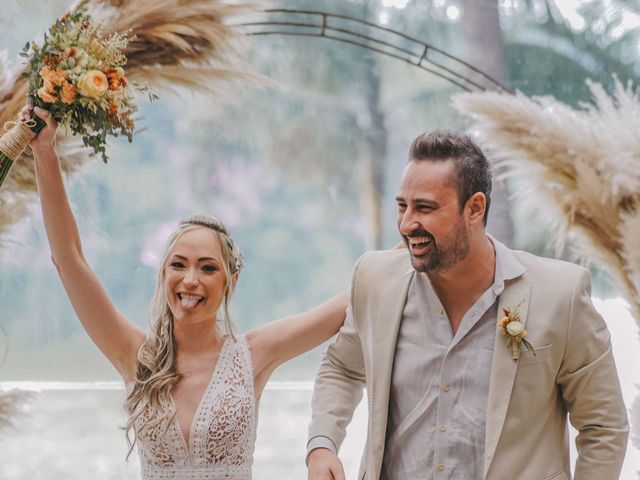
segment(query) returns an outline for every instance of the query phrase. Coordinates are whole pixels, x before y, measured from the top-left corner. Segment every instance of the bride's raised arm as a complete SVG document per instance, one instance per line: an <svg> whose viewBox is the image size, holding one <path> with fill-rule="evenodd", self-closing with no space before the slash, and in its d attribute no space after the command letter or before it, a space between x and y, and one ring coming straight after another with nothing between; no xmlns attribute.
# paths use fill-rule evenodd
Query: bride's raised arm
<svg viewBox="0 0 640 480"><path fill-rule="evenodd" d="M251 347L254 366L254 374L258 388L264 385L271 373L281 364L321 344L336 334L344 322L348 300L348 295L346 291L307 312L286 317L263 325L247 333L247 338Z"/></svg>
<svg viewBox="0 0 640 480"><path fill-rule="evenodd" d="M36 115L46 121L47 125L31 143L34 159L37 184L46 232L51 251L52 259L72 305L83 326L95 343L123 377L128 378L134 374L135 370L137 350L144 340L145 333L118 311L112 303L105 290L85 259L76 222L69 204L64 185L58 157L55 146L56 123L47 111L35 108ZM21 115L29 115L26 106Z"/></svg>

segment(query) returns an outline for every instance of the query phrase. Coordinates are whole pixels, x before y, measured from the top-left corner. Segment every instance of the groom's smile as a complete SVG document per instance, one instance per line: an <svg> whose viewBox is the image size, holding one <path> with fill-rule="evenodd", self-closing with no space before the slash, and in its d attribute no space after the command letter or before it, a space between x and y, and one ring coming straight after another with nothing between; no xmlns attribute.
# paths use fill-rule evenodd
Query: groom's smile
<svg viewBox="0 0 640 480"><path fill-rule="evenodd" d="M407 244L410 251L411 255L419 257L427 254L431 252L434 248L434 244L433 237L426 232L418 231L404 238Z"/></svg>

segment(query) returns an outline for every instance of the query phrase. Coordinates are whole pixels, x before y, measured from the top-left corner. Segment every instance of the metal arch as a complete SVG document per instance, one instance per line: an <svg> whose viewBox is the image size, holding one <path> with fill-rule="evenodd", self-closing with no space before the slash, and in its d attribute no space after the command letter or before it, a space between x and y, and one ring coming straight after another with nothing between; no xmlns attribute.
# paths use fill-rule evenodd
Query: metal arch
<svg viewBox="0 0 640 480"><path fill-rule="evenodd" d="M355 17L312 10L282 9L267 9L263 11L271 16L265 20L247 21L234 25L245 29L245 34L252 36L280 35L327 38L363 48L400 60L437 76L467 91L483 91L488 88L468 77L466 72L471 71L487 80L496 89L512 93L511 90L492 77L476 67L438 48L403 33ZM360 33L354 29L363 26L367 27L368 33Z"/></svg>

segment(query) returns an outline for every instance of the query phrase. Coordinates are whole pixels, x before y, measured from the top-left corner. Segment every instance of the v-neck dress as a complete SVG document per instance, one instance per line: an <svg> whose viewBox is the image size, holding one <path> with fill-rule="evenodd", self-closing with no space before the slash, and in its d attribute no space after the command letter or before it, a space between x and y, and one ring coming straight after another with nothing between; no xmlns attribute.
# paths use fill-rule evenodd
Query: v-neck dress
<svg viewBox="0 0 640 480"><path fill-rule="evenodd" d="M185 441L176 416L172 419L154 425L152 412L148 409L139 417L135 427L143 480L170 479L174 480L229 479L250 480L256 436L257 421L255 407L254 384L251 355L245 335L238 335L235 341L229 337L225 340L209 384L201 400L191 425L188 446ZM170 405L175 413L175 404Z"/></svg>

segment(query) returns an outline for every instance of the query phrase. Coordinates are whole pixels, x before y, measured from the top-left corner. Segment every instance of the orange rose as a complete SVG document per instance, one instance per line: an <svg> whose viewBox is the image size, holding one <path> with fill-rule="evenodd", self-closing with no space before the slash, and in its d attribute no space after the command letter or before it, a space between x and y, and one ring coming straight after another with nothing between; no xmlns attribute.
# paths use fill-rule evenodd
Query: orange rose
<svg viewBox="0 0 640 480"><path fill-rule="evenodd" d="M55 103L57 99L54 95L53 95L44 87L38 90L37 95L40 98L45 102L48 103Z"/></svg>
<svg viewBox="0 0 640 480"><path fill-rule="evenodd" d="M77 90L75 86L70 83L65 81L62 85L62 88L60 94L61 99L64 103L68 104L72 104L75 100L77 94Z"/></svg>
<svg viewBox="0 0 640 480"><path fill-rule="evenodd" d="M92 70L83 75L78 86L78 90L81 95L87 97L98 98L104 95L108 88L109 84L107 77L104 73L98 70Z"/></svg>
<svg viewBox="0 0 640 480"><path fill-rule="evenodd" d="M54 92L54 88L55 88L54 84L52 84L50 80L46 79L45 78L42 89L46 91L51 94L55 93Z"/></svg>
<svg viewBox="0 0 640 480"><path fill-rule="evenodd" d="M40 75L47 83L47 81L56 86L61 86L66 79L66 73L60 70L54 70L49 67L45 65L40 71Z"/></svg>

